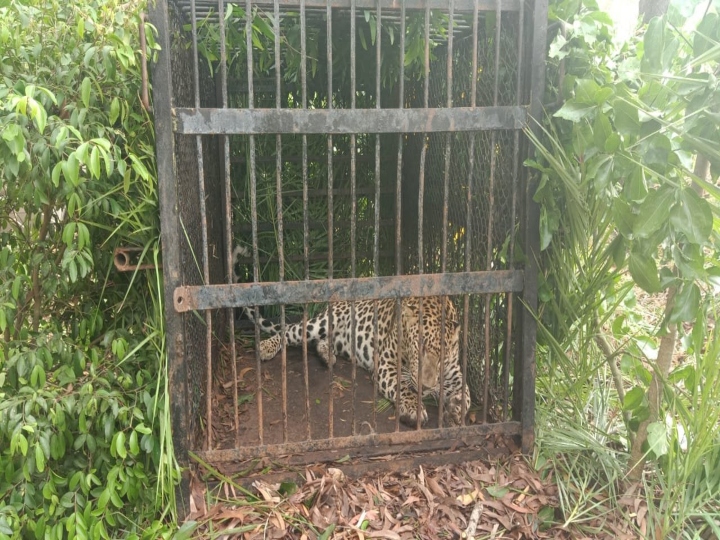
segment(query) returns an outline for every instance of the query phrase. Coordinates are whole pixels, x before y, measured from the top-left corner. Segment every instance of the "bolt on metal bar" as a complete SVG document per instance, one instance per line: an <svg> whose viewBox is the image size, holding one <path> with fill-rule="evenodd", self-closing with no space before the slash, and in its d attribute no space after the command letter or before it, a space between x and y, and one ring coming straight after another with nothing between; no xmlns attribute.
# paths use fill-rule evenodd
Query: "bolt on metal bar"
<svg viewBox="0 0 720 540"><path fill-rule="evenodd" d="M513 145L512 197L511 203L510 234L508 268L514 268L515 236L515 224L517 217L517 198L519 174L520 150L520 132L515 130ZM502 418L505 422L508 417L509 389L510 363L512 352L513 312L514 294L510 291L507 295L507 330L505 348L505 354L503 370L503 401ZM522 103L522 98L524 43L524 2L519 5L518 24L517 61L517 77L515 103Z"/></svg>
<svg viewBox="0 0 720 540"><path fill-rule="evenodd" d="M351 160L350 164L351 180L351 229L350 233L351 239L351 278L356 278L356 235L357 205L356 182L357 167L356 160L356 134L350 134L350 143ZM357 348L356 325L356 307L354 302L350 304L352 350L351 367L351 417L352 435L356 435L356 409L355 405L357 381L356 382L357 361L356 354ZM351 0L350 25L351 41L350 45L351 65L351 109L356 109L356 0Z"/></svg>
<svg viewBox="0 0 720 540"><path fill-rule="evenodd" d="M495 197L494 190L497 159L496 154L496 134L494 130L491 134L490 155L490 168L488 192L488 215L486 257L486 268L491 270L493 255L493 244L492 246L494 209ZM483 403L482 418L483 422L487 422L487 417L489 394L489 383L491 366L490 351L490 327L491 323L490 314L490 307L491 299L490 295L486 295L484 304L485 366L483 389ZM501 33L501 0L496 0L495 43L495 50L493 104L498 105L499 85L500 47Z"/></svg>
<svg viewBox="0 0 720 540"><path fill-rule="evenodd" d="M259 259L257 229L257 181L255 157L255 141L254 136L250 134L249 139L250 196L253 255L253 283L259 283ZM246 38L248 109L254 109L253 60L252 31L252 0L246 0L246 24L245 28ZM257 390L256 395L258 414L258 438L262 446L264 438L262 387L262 365L260 355L260 333L259 326L255 324L256 381ZM254 306L256 314L258 306Z"/></svg>
<svg viewBox="0 0 720 540"><path fill-rule="evenodd" d="M419 186L418 199L418 274L424 274L423 240L424 214L425 167L427 148L426 134L423 133L423 144L420 157ZM424 352L424 317L423 298L420 298L418 308L419 312L418 329L418 363L416 384L417 388L417 415L416 430L421 429L422 392L422 368ZM424 57L424 83L423 106L426 110L429 106L429 85L430 63L430 9L426 6L424 33L425 44Z"/></svg>
<svg viewBox="0 0 720 540"><path fill-rule="evenodd" d="M224 181L223 185L225 209L225 253L227 282L232 285L234 272L232 232L232 192L229 136L225 135L222 139L223 143L223 159ZM239 415L236 343L235 336L235 316L233 308L227 308L227 315L231 363L233 406L235 438L235 446L239 445L240 426ZM226 33L224 14L225 10L225 0L218 0L220 47L220 82L221 104L222 108L228 108Z"/></svg>
<svg viewBox="0 0 720 540"><path fill-rule="evenodd" d="M380 269L379 265L380 257L379 235L380 231L380 210L381 174L380 168L381 160L381 147L380 134L375 134L375 172L374 227L374 244L373 248L374 272L375 276L380 276ZM377 399L379 379L378 375L379 355L378 322L378 305L376 300L373 304L374 315L373 332L373 395L372 422L373 430L377 431ZM382 16L380 0L378 0L376 8L376 85L375 89L376 95L376 109L381 109L381 34L382 30L381 21Z"/></svg>
<svg viewBox="0 0 720 540"><path fill-rule="evenodd" d="M466 208L465 253L465 271L470 273L472 262L471 252L472 246L472 224L474 169L475 161L475 148L476 134L472 134L470 140L467 183ZM471 107L475 108L477 104L478 52L478 0L475 0L473 12L472 61L471 86ZM464 295L462 355L462 370L463 390L467 384L467 366L470 301L469 295ZM462 404L462 413L463 423L467 412L464 398Z"/></svg>
<svg viewBox="0 0 720 540"><path fill-rule="evenodd" d="M203 148L201 135L197 135L196 140L198 171L198 187L199 207L201 224L202 261L204 283L210 285L208 239L206 203L203 156ZM212 311L206 311L204 316L206 328L206 358L207 378L206 382L207 436L207 448L212 449L212 326ZM194 103L196 108L200 108L199 69L197 34L197 24L195 8L195 0L191 0L191 8L192 12L191 21L193 55Z"/></svg>
<svg viewBox="0 0 720 540"><path fill-rule="evenodd" d="M441 263L441 273L447 272L447 246L448 224L449 189L451 144L453 134L449 131L446 135L446 141L444 161L442 228ZM446 66L446 105L449 110L453 105L453 51L454 21L454 0L450 0L449 7L448 40ZM444 399L444 383L445 369L442 368L439 375L438 422L439 427L443 428ZM446 349L445 337L446 319L446 303L443 301L441 311L441 324L440 351L444 366L444 361Z"/></svg>
<svg viewBox="0 0 720 540"><path fill-rule="evenodd" d="M333 259L334 239L334 199L333 154L333 135L329 134L327 140L327 198L328 212L327 216L328 230L328 280L332 280L334 263ZM333 86L332 82L333 76L332 45L332 3L328 0L326 8L326 51L327 61L328 109L333 110ZM328 355L329 377L330 381L334 381L334 351L333 320L333 303L328 303ZM334 404L333 393L331 390L328 397L328 438L334 438Z"/></svg>
<svg viewBox="0 0 720 540"><path fill-rule="evenodd" d="M396 217L395 232L396 275L402 275L402 254L401 250L402 228L402 170L404 136L401 132L398 136L398 144L395 213ZM406 19L406 13L405 0L402 0L401 11L400 50L399 64L400 68L399 83L399 103L398 108L402 110L404 106L404 74ZM403 330L401 322L402 312L401 299L396 299L395 316L397 331L396 356L397 383L395 387L399 389L402 364L401 350L403 337ZM395 431L400 431L399 410L399 392L396 392L395 407Z"/></svg>

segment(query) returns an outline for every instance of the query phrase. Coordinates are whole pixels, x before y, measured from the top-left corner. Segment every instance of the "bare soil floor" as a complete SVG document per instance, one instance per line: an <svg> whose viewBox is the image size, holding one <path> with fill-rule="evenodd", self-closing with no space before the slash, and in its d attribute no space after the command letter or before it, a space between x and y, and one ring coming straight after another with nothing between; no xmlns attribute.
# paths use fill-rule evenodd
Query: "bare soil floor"
<svg viewBox="0 0 720 540"><path fill-rule="evenodd" d="M373 401L383 396L375 396L370 373L356 367L354 400L352 384L352 363L344 358L338 358L333 370L333 382L329 370L312 350L307 353L308 386L306 391L303 354L299 348L287 348L286 410L283 409L283 368L280 355L271 360L261 363L260 378L262 392L263 444L283 443L284 414L287 415L287 442L303 441L308 438L323 439L330 437L330 399L332 394L333 437L393 432L397 426L394 406L388 402L373 408ZM238 383L239 421L239 446L250 446L259 444L258 430L259 422L257 365L254 351L238 347L236 368ZM235 444L232 374L228 353L222 354L226 361L218 376L213 415L214 437L216 448L233 448ZM426 404L429 418L425 428L438 427L438 407ZM412 429L400 423L399 430Z"/></svg>

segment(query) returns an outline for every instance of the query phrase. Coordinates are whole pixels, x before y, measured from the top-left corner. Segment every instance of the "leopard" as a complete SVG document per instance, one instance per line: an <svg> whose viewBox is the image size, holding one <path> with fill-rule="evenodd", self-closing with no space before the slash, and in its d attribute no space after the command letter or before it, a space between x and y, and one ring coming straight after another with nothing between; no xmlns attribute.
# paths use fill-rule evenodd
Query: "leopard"
<svg viewBox="0 0 720 540"><path fill-rule="evenodd" d="M376 383L381 394L394 404L398 402L400 422L412 427L428 422L428 414L423 403L418 406L417 391L420 386L423 395L440 399L440 384L442 380L444 406L443 425L449 427L463 425L463 416L472 406L468 385L464 383L459 357L460 326L453 301L445 296L405 297L400 300L400 319L395 298L349 302L341 301L332 303L319 314L309 319L306 324L307 345L314 345L320 360L328 367L334 365L336 356L355 358L357 364L375 377L375 342L377 346L378 363ZM257 325L262 332L272 335L259 343L260 360L267 361L275 358L282 348L282 327L262 317L257 309L245 306L242 313ZM303 323L286 324L284 335L287 345L300 346L303 342ZM332 316L332 348L330 340L330 312ZM402 344L398 350L398 335L401 328ZM398 379L398 352L401 358L400 366L401 372ZM377 342L374 338L376 315L377 319ZM421 328L423 337L422 350L419 341Z"/></svg>

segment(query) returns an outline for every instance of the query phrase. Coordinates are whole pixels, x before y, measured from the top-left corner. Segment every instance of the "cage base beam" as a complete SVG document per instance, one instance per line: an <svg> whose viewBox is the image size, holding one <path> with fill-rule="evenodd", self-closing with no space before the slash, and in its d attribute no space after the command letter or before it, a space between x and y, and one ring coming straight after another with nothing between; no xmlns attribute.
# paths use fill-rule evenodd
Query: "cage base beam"
<svg viewBox="0 0 720 540"><path fill-rule="evenodd" d="M508 437L521 435L520 422L511 421L503 423L470 425L459 427L408 431L339 437L331 439L315 439L303 441L197 452L200 458L211 463L224 463L257 458L259 456L274 458L296 454L303 454L303 461L311 462L334 461L346 455L378 455L396 453L399 449L409 453L453 448L462 445L472 446L484 442L489 435L499 434Z"/></svg>

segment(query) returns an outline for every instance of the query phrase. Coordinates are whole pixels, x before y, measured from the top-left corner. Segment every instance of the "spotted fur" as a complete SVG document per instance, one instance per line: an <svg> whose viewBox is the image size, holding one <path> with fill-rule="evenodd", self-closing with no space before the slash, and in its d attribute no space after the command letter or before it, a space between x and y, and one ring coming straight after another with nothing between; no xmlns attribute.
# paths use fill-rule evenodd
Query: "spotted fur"
<svg viewBox="0 0 720 540"><path fill-rule="evenodd" d="M424 395L433 395L439 398L440 372L444 369L443 379L445 407L444 426L461 425L464 398L466 412L470 406L469 388L463 384L459 358L459 326L454 305L447 297L427 297L422 300L422 314L423 349L420 380ZM375 301L360 301L354 303L355 324L353 329L350 303L340 302L332 304L332 332L333 350L331 354L328 336L328 310L309 320L306 329L308 344L314 344L318 354L326 365L334 364L336 355L356 358L358 365L370 372L374 372L374 342ZM399 412L401 421L413 427L417 422L418 363L421 356L418 339L420 330L420 299L412 297L403 300L401 310L402 338ZM398 330L395 299L377 300L378 341L378 387L383 396L395 403L397 389L397 356ZM250 308L245 312L264 331L273 335L260 343L261 360L271 360L281 349L281 326L264 319ZM285 339L288 345L302 345L302 323L285 325ZM444 361L441 354L443 304L445 308ZM422 425L427 421L427 413L421 405L420 415Z"/></svg>

